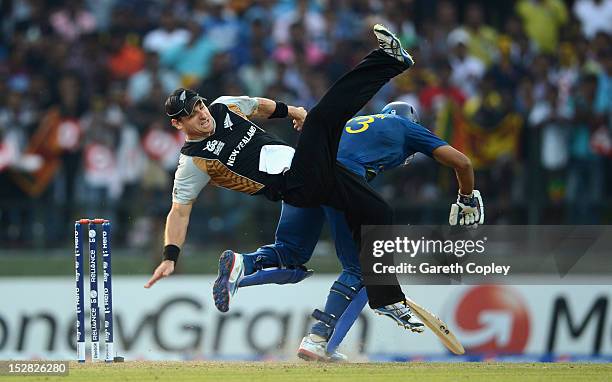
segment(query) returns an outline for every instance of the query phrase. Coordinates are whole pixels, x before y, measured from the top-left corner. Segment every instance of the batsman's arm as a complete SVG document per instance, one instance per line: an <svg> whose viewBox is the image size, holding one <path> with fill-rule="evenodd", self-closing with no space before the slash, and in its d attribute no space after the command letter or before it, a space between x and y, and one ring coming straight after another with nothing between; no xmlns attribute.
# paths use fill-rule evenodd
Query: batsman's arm
<svg viewBox="0 0 612 382"><path fill-rule="evenodd" d="M445 145L437 148L433 151L433 155L436 160L442 164L454 168L459 184L459 193L457 198L457 202L452 204L449 219L449 224L453 226L457 225L475 227L484 224L484 204L480 192L474 189L474 171L470 159L460 152L449 145Z"/></svg>
<svg viewBox="0 0 612 382"><path fill-rule="evenodd" d="M474 188L474 173L471 161L467 156L449 145L444 145L433 150L433 156L436 161L446 166L454 169L459 185L459 190L462 195L471 195Z"/></svg>
<svg viewBox="0 0 612 382"><path fill-rule="evenodd" d="M152 276L145 285L145 288L149 288L162 278L166 277L173 273L180 249L184 243L191 213L192 208L192 204L180 204L174 202L170 211L167 217L165 229L165 236L164 259L161 263L155 270Z"/></svg>

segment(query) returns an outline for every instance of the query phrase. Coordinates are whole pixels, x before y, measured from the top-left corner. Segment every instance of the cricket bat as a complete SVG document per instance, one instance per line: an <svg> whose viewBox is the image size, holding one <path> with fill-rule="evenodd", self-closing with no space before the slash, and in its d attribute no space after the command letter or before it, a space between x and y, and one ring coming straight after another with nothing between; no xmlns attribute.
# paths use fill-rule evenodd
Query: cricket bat
<svg viewBox="0 0 612 382"><path fill-rule="evenodd" d="M464 348L449 328L447 324L438 317L427 310L409 298L406 297L406 303L411 309L422 321L441 341L453 354L461 355L465 353L465 349Z"/></svg>

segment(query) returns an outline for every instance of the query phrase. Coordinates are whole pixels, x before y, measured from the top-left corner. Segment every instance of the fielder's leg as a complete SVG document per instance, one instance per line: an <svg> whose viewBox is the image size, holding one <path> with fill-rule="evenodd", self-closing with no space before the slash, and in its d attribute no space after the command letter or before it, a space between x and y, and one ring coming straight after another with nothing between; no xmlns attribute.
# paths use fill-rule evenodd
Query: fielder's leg
<svg viewBox="0 0 612 382"><path fill-rule="evenodd" d="M276 240L274 245L270 245L259 248L257 252L246 254L240 254L230 250L225 251L220 257L219 262L218 276L213 287L213 297L216 307L222 312L228 312L231 297L235 295L239 287L268 284L274 283L279 284L296 283L312 275L312 271L307 269L302 265L309 260L319 237L324 220L323 212L319 207L308 209L297 208L284 203L276 233Z"/></svg>
<svg viewBox="0 0 612 382"><path fill-rule="evenodd" d="M272 267L302 265L309 261L320 236L324 220L323 212L320 207L310 208L297 208L282 202L281 213L277 227L274 244L261 247L256 252L244 254L245 268L245 274L250 274L260 269Z"/></svg>
<svg viewBox="0 0 612 382"><path fill-rule="evenodd" d="M293 160L291 169L287 173L287 190L298 189L291 193L285 192L283 199L295 206L304 207L318 206L327 193L333 192L334 184L333 173L340 140L346 122L362 109L379 90L383 86L393 78L412 66L414 62L408 53L402 49L398 39L382 26L378 25L373 30L379 42L379 49L372 52L359 64L333 84L317 104L308 113Z"/></svg>
<svg viewBox="0 0 612 382"><path fill-rule="evenodd" d="M261 247L255 252L243 255L245 267L245 277L239 282L239 287L268 284L286 284L299 282L313 274L313 270L308 270L303 264L307 263L311 257L321 232L324 221L324 216L320 207L310 208L297 208L283 202L280 219L277 227L274 244Z"/></svg>

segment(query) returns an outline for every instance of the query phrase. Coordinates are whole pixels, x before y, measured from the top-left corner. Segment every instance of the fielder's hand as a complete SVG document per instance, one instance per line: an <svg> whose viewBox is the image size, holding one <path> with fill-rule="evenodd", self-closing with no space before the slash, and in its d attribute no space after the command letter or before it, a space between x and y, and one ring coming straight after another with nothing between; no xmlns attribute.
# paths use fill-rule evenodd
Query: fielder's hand
<svg viewBox="0 0 612 382"><path fill-rule="evenodd" d="M175 262L171 260L164 260L155 270L152 276L144 286L145 288L149 288L155 284L160 279L168 276L174 272Z"/></svg>
<svg viewBox="0 0 612 382"><path fill-rule="evenodd" d="M301 131L302 129L303 124L307 115L307 111L302 107L294 107L290 109L290 115L293 119L293 126L297 131Z"/></svg>
<svg viewBox="0 0 612 382"><path fill-rule="evenodd" d="M470 226L474 228L484 223L484 207L480 192L474 189L471 195L466 195L458 194L457 202L451 205L451 209L449 219L449 224L453 226L459 225L464 226Z"/></svg>

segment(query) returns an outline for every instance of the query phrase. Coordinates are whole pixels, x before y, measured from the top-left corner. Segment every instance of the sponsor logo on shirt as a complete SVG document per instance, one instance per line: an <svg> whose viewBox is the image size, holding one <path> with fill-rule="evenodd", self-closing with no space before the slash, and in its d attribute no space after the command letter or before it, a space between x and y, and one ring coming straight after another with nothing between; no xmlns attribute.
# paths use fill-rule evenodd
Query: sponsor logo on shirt
<svg viewBox="0 0 612 382"><path fill-rule="evenodd" d="M214 153L215 155L219 155L220 151L221 151L225 144L226 143L217 140L214 140L207 142L206 147L203 149Z"/></svg>
<svg viewBox="0 0 612 382"><path fill-rule="evenodd" d="M241 151L250 141L256 131L256 127L255 126L251 126L241 140L231 153L228 159L227 164L229 166L233 166L235 162L237 156Z"/></svg>

